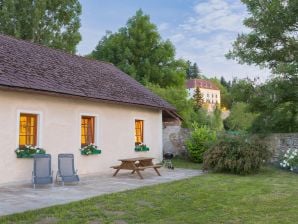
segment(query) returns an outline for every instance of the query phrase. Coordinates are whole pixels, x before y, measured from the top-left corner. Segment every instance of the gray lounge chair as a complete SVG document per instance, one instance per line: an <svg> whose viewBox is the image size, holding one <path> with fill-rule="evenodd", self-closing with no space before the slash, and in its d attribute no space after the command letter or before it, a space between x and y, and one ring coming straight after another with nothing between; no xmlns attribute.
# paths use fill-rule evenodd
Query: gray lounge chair
<svg viewBox="0 0 298 224"><path fill-rule="evenodd" d="M51 155L47 154L37 154L33 156L34 160L34 162L32 174L32 182L34 189L36 184L52 184L53 182L53 172L51 169Z"/></svg>
<svg viewBox="0 0 298 224"><path fill-rule="evenodd" d="M63 185L64 185L65 182L69 183L72 182L79 182L79 177L77 174L77 170L74 169L74 155L72 154L59 154L58 157L58 169L56 177L56 179L57 183L59 178Z"/></svg>

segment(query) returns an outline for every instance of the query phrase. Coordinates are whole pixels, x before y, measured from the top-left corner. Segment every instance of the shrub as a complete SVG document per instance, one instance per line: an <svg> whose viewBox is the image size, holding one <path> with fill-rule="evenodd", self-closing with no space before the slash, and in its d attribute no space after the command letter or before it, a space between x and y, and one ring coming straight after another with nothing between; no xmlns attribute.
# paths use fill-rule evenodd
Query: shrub
<svg viewBox="0 0 298 224"><path fill-rule="evenodd" d="M188 153L189 156L192 161L199 163L203 162L203 155L204 153L208 148L212 141L215 141L216 137L216 132L212 130L205 126L199 127L197 123L193 123L193 130L189 139L186 140L186 146Z"/></svg>
<svg viewBox="0 0 298 224"><path fill-rule="evenodd" d="M262 144L256 139L250 139L244 136L237 136L225 135L218 139L218 140L209 150L205 152L204 156L203 165L203 169L208 170L213 170L219 172L228 172L236 174L247 174L256 173L260 168L263 163L270 159L271 154L266 145Z"/></svg>
<svg viewBox="0 0 298 224"><path fill-rule="evenodd" d="M293 148L289 148L283 156L282 161L281 159L280 166L283 168L290 169L292 171L296 171L296 170L298 166L298 149Z"/></svg>

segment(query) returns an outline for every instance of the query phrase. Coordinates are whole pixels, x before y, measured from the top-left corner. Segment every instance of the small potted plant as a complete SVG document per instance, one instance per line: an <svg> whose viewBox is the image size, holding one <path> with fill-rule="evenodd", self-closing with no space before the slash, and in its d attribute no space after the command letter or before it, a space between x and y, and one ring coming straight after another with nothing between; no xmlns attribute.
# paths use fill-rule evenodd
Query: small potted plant
<svg viewBox="0 0 298 224"><path fill-rule="evenodd" d="M81 155L88 155L101 154L101 150L99 149L98 148L95 144L92 143L88 145L81 148L80 149Z"/></svg>
<svg viewBox="0 0 298 224"><path fill-rule="evenodd" d="M26 146L22 146L16 149L15 152L17 156L17 158L33 158L33 155L36 154L44 154L47 152L44 149L36 147L37 146L28 145L24 145Z"/></svg>
<svg viewBox="0 0 298 224"><path fill-rule="evenodd" d="M141 142L137 142L135 145L135 151L139 152L142 151L149 151L149 147L148 147L143 143Z"/></svg>

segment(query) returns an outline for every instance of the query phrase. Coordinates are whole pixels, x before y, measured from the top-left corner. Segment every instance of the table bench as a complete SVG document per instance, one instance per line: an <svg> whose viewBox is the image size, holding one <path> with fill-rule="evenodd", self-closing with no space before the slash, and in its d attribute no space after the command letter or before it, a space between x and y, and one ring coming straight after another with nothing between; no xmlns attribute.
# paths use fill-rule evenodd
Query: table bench
<svg viewBox="0 0 298 224"><path fill-rule="evenodd" d="M143 177L140 172L140 171L144 171L146 169L150 168L154 169L158 176L162 176L161 175L158 170L158 169L162 167L162 165L153 164L153 159L155 158L147 157L135 157L137 158L120 159L118 160L122 162L121 163L120 165L112 166L110 167L117 170L115 172L113 175L114 176L118 175L117 174L121 169L126 170L131 170L132 172L131 171L132 174L136 172L140 178L141 179L143 179Z"/></svg>

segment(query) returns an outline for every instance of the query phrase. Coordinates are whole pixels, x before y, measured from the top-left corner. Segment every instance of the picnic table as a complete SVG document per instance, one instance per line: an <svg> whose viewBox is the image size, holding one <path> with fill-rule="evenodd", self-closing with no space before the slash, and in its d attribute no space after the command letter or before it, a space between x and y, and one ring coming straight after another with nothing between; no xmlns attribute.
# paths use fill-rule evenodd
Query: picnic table
<svg viewBox="0 0 298 224"><path fill-rule="evenodd" d="M123 170L129 170L133 171L130 173L137 173L140 178L143 179L143 177L140 172L140 171L144 171L146 169L150 168L154 169L158 176L162 176L161 175L158 170L161 166L162 165L153 164L153 159L155 158L149 157L138 157L134 158L120 159L118 160L122 162L120 163L122 164L110 167L116 169L115 174L114 172L113 176L116 176L118 172L122 169Z"/></svg>

